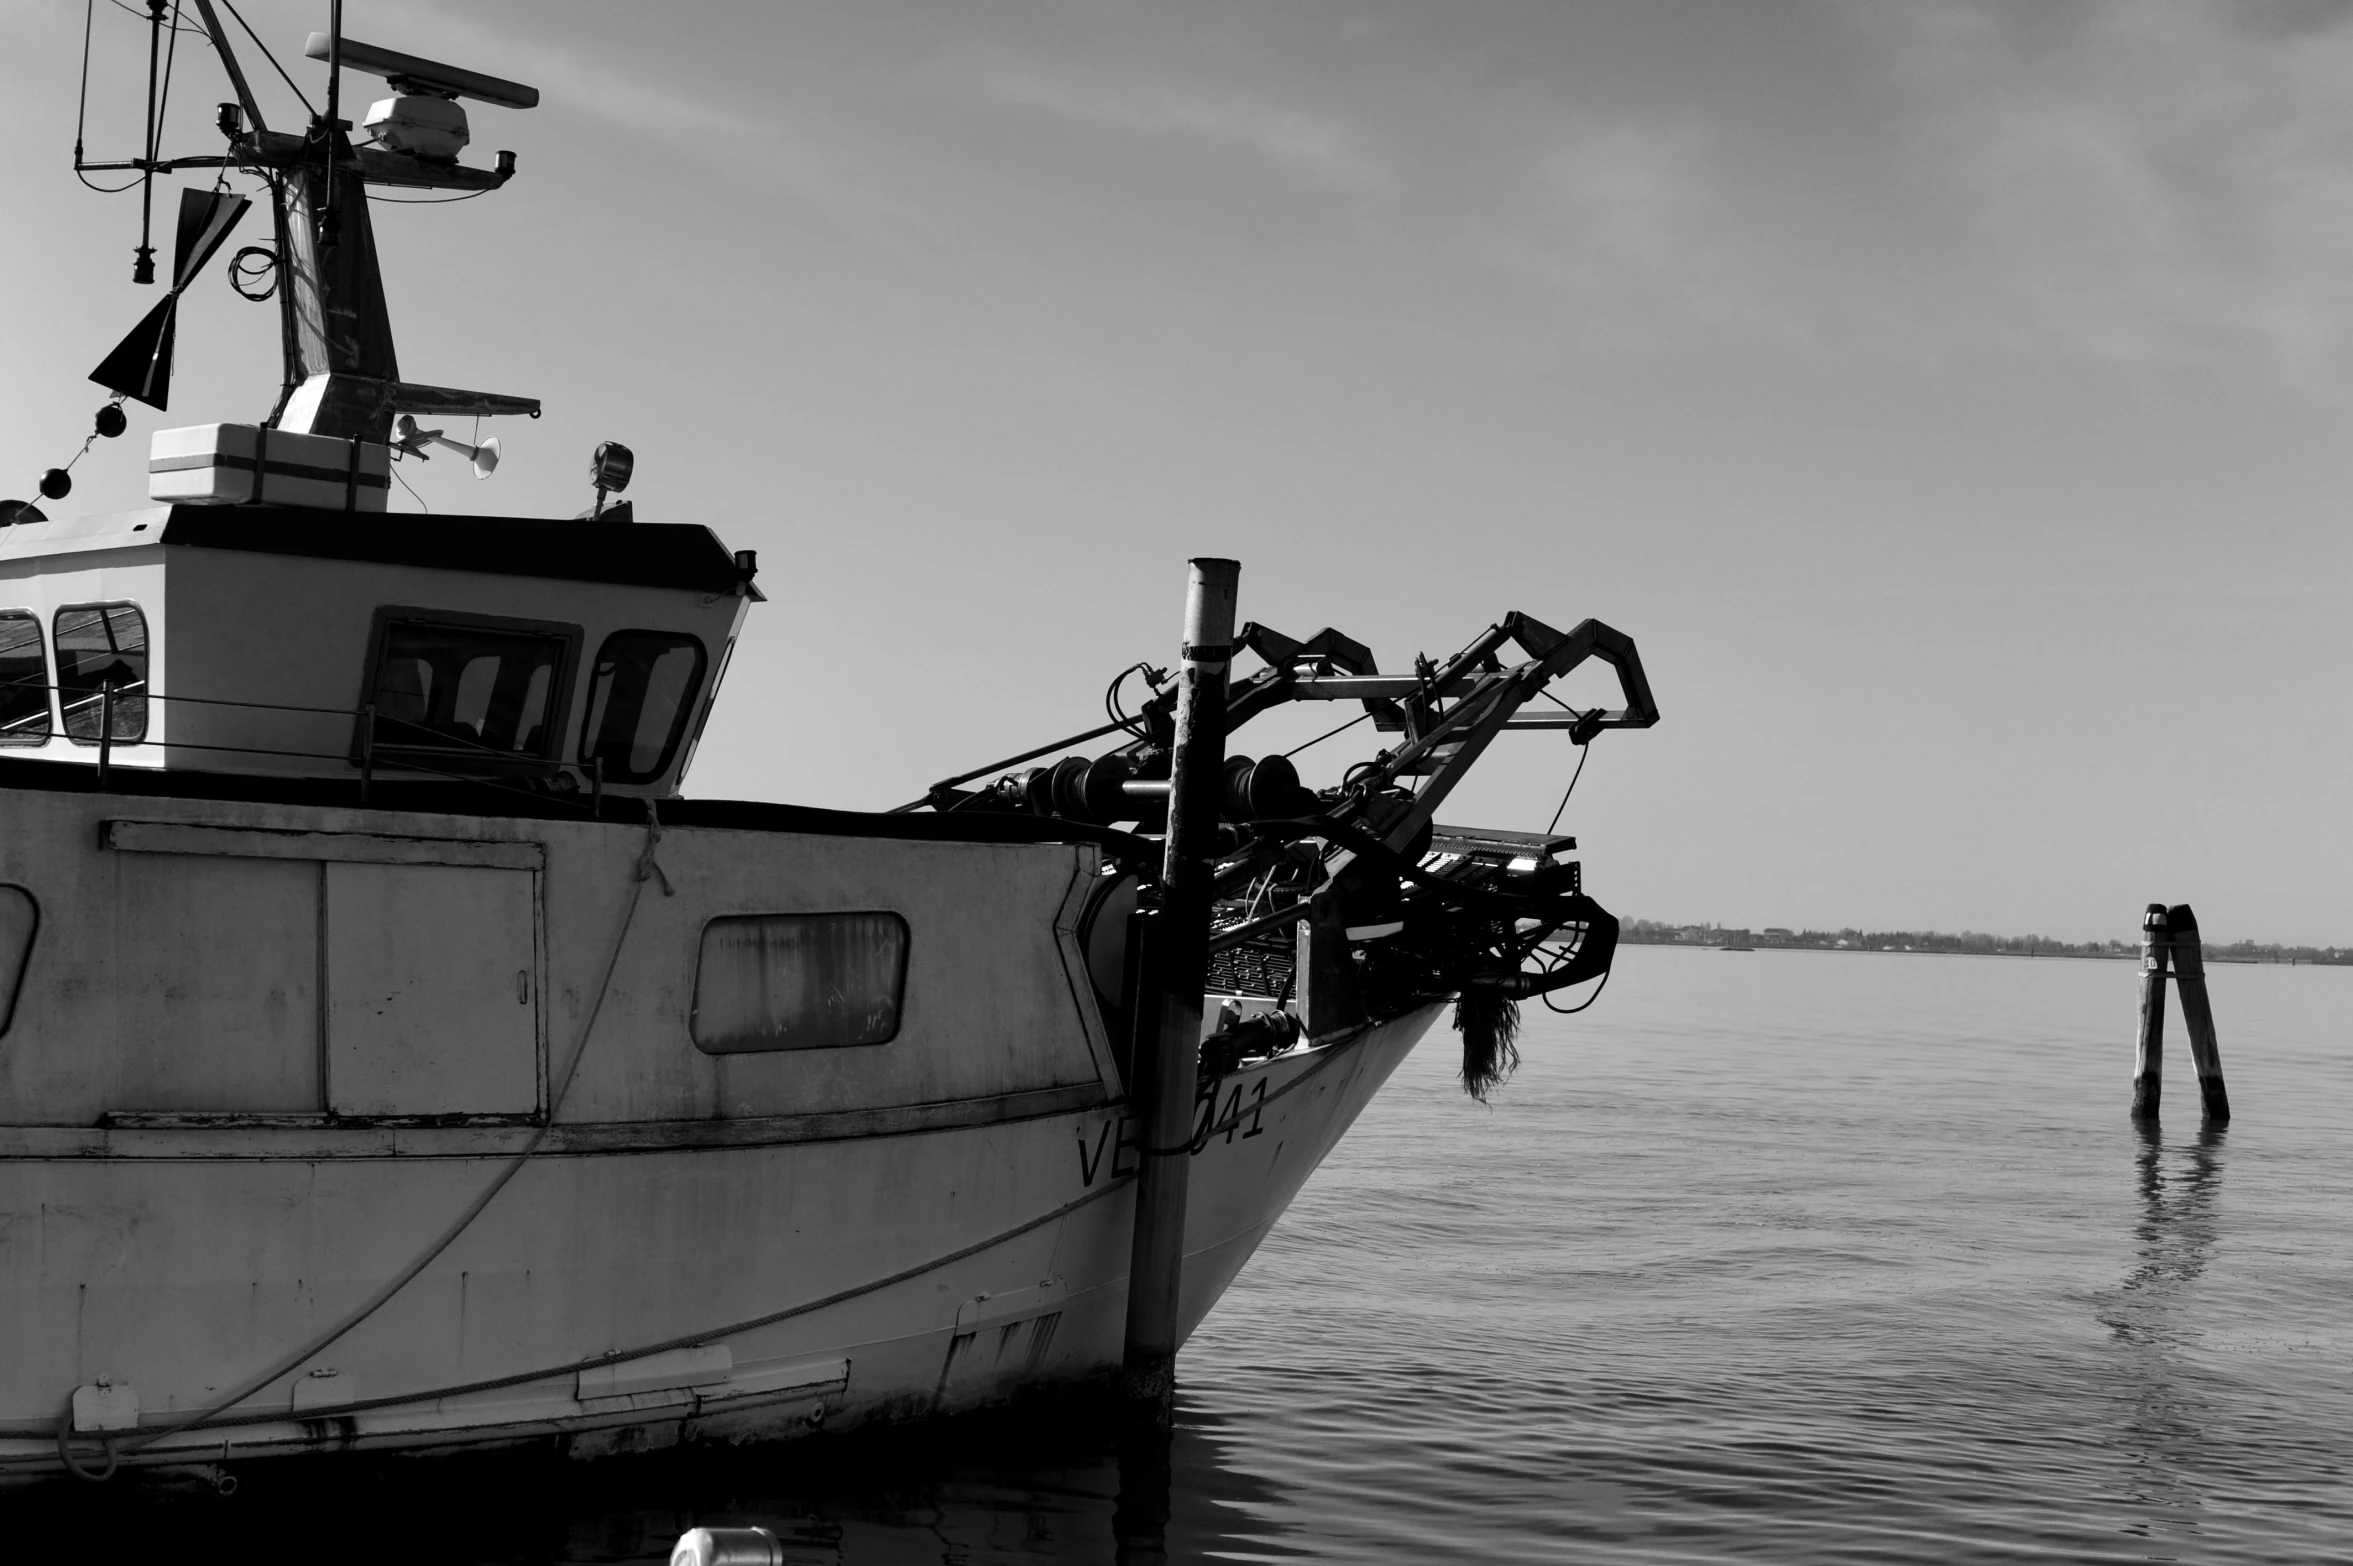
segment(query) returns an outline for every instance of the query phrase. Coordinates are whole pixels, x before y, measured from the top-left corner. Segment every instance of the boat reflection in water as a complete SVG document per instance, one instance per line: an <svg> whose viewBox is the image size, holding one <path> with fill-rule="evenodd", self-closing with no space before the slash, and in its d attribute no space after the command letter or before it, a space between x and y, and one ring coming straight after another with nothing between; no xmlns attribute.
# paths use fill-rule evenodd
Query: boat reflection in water
<svg viewBox="0 0 2353 1566"><path fill-rule="evenodd" d="M1113 1562L1141 1566L1233 1553L1260 1559L1285 1555L1277 1484L1238 1464L1221 1416L1181 1407L1174 1432L1111 1433L1122 1423L1097 1397L1068 1397L1008 1411L799 1444L783 1462L773 1450L671 1453L586 1465L539 1456L361 1464L325 1482L291 1464L253 1468L228 1505L205 1486L122 1488L109 1497L114 1524L194 1558L249 1556L258 1540L330 1542L340 1565L666 1562L679 1535L691 1526L764 1527L777 1536L789 1561L864 1566L913 1560ZM70 1491L16 1496L7 1541L28 1558L59 1558L88 1536L88 1511Z"/></svg>

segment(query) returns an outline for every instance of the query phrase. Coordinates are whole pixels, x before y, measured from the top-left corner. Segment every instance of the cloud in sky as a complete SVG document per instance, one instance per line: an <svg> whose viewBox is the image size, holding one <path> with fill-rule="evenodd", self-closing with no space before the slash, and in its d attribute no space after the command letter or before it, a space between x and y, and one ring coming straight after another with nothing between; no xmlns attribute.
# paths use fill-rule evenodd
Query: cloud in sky
<svg viewBox="0 0 2353 1566"><path fill-rule="evenodd" d="M411 38L410 51L472 60L517 62L512 71L541 89L546 105L652 140L702 163L736 184L788 195L848 223L903 227L918 221L914 207L891 197L881 183L850 167L850 139L782 113L773 98L732 98L666 80L646 62L606 53L594 56L550 43L542 30L527 33L487 24L478 10L457 11L412 1L371 7L371 25L388 37ZM756 113L728 106L730 101L752 103Z"/></svg>
<svg viewBox="0 0 2353 1566"><path fill-rule="evenodd" d="M1852 12L1919 100L1915 144L1951 175L1954 191L1971 204L1985 255L2038 330L2095 353L2135 358L2201 354L2216 343L2252 342L2297 369L2339 356L2353 321L2353 26L2353 6L2307 0L2087 0L2034 7L1980 0L1936 0L1903 8L1857 6Z"/></svg>
<svg viewBox="0 0 2353 1566"><path fill-rule="evenodd" d="M904 168L891 103L943 97L1153 145L1191 147L1235 171L1355 204L1406 248L1449 245L1538 288L1587 340L1638 349L1732 336L1798 351L1915 360L1998 354L2147 362L2260 360L2314 382L2343 379L2353 333L2353 0L1817 0L1774 24L1813 41L1797 58L1660 28L1604 39L1574 10L1543 15L1497 69L1449 28L1380 27L1346 47L1302 47L1272 18L1241 23L1251 62L1237 69L1223 32L1173 45L1147 29L1093 30L1054 46L1011 41L1007 12L982 11L927 64L860 63L872 76L833 95L714 94L639 60L552 45L504 21L428 0L399 0L384 28L484 60L526 59L554 105L695 158L738 185L797 201L847 226L907 234L954 222L922 197L924 174ZM1610 93L1613 75L1644 90Z"/></svg>
<svg viewBox="0 0 2353 1566"><path fill-rule="evenodd" d="M1693 330L1759 335L1794 342L1810 339L1818 325L1807 302L1786 291L1772 227L1740 214L1711 130L1696 118L1669 120L1591 120L1557 125L1537 139L1534 165L1517 196L1475 226L1474 246L1490 263L1556 291L1590 337L1624 348L1658 347Z"/></svg>
<svg viewBox="0 0 2353 1566"><path fill-rule="evenodd" d="M2340 379L2353 341L2353 3L2337 0L1844 0L1823 9L1850 50L1839 68L1872 121L1850 165L1825 171L1817 145L1750 122L1739 94L1698 92L1617 117L1556 114L1534 135L1518 193L1487 212L1479 247L1513 272L1546 280L1606 338L1648 340L1734 330L1912 357L1995 351L2154 362L2257 356L2299 377Z"/></svg>
<svg viewBox="0 0 2353 1566"><path fill-rule="evenodd" d="M987 100L1107 129L1142 135L1163 135L1238 153L1297 181L1352 197L1378 197L1391 191L1394 180L1361 129L1344 118L1254 96L1233 87L1055 61L998 48L963 52L945 63L933 74Z"/></svg>

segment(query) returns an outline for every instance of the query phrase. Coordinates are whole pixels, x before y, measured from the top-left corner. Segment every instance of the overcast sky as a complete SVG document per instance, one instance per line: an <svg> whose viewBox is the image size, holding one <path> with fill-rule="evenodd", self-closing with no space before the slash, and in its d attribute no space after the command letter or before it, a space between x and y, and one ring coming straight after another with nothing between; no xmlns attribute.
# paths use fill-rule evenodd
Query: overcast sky
<svg viewBox="0 0 2353 1566"><path fill-rule="evenodd" d="M500 426L507 464L481 486L454 460L402 467L434 510L570 515L598 439L634 446L641 517L706 523L761 558L765 589L689 791L866 808L913 798L930 779L1091 724L1113 670L1173 653L1189 554L1240 558L1243 614L1299 636L1336 624L1396 668L1455 648L1512 607L1563 627L1595 615L1638 639L1665 717L1653 732L1602 737L1569 811L1596 895L1625 916L2130 937L2146 900L2194 901L2211 937L2352 942L2347 503L2353 500L2353 7L2342 0L1619 0L1619 4L1245 3L351 4L350 35L539 85L540 110L472 109L476 163L512 147L522 170L509 189L463 205L375 210L407 378L543 397L548 417ZM77 447L102 396L83 376L154 298L128 281L137 197L87 194L69 173L83 7L0 0L0 131L8 139L0 394L12 495ZM152 428L265 415L276 393L274 318L212 277L188 296L173 405L80 465L74 509L140 504ZM1542 828L1575 759L1562 734L1503 744L1445 813L1460 822ZM94 157L133 150L143 29L100 0L88 139ZM222 83L208 49L183 38L168 146L210 152ZM243 11L314 100L326 69L299 56L325 5L252 0ZM275 125L299 126L289 89L249 61ZM1336 770L1363 730L1302 756ZM1321 708L1240 750L1313 733Z"/></svg>

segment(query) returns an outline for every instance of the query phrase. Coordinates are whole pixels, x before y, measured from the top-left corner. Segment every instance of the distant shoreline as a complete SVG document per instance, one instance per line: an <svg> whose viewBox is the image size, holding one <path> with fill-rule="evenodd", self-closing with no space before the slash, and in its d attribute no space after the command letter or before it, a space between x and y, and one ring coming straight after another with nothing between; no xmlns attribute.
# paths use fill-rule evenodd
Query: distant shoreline
<svg viewBox="0 0 2353 1566"><path fill-rule="evenodd" d="M1623 944L1673 946L1751 951L1781 950L2017 957L2035 959L2114 960L2137 961L2141 953L2137 942L2067 943L2034 936L2006 937L1975 933L1788 930L1777 927L1760 930L1704 925L1673 925L1637 919L1622 924L1620 938ZM2304 966L2353 966L2353 948L2294 946L2249 942L2224 945L2208 941L2202 950L2208 964Z"/></svg>

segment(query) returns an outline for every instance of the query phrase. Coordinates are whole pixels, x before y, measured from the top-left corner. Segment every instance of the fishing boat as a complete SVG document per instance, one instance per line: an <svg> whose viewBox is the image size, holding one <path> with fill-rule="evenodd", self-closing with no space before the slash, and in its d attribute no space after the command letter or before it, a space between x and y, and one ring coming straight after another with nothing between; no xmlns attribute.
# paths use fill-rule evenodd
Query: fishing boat
<svg viewBox="0 0 2353 1566"><path fill-rule="evenodd" d="M758 561L699 524L636 514L625 448L597 449L593 501L576 517L424 516L389 509L390 465L443 450L490 471L499 448L456 442L431 421L536 414L535 400L405 380L394 350L365 188L495 191L517 167L465 163L468 102L528 109L532 88L345 37L339 7L305 52L328 65L327 110L296 131L268 125L215 3L191 3L231 86L212 154L120 160L143 183L182 174L168 290L100 370L96 445L124 432L126 399L167 408L177 303L258 205L270 228L227 267L248 295L274 291L286 373L270 418L156 431L146 509L75 518L65 469L0 509L0 1484L166 1471L230 1482L241 1462L544 1444L578 1458L927 1417L1116 1374L1132 1353L1140 1188L1182 1177L1168 1255L1177 1341L1205 1316L1339 1137L1450 1005L1474 1092L1509 1070L1518 1005L1607 975L1617 922L1583 891L1573 837L1440 825L1449 792L1507 730L1567 730L1578 743L1658 717L1633 642L1608 626L1506 614L1454 655L1384 674L1363 642L1246 624L1115 681L1104 724L865 812L689 797L684 785L758 589ZM1287 756L1239 750L1249 721L1300 700L1356 707L1382 743L1332 787L1310 789ZM1624 706L1572 709L1548 688L1589 659L1615 667ZM338 115L346 72L388 84L357 130ZM1172 1102L1190 1135L1151 1135Z"/></svg>

